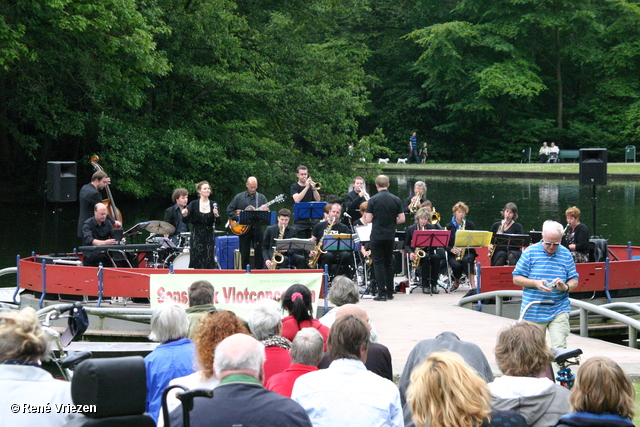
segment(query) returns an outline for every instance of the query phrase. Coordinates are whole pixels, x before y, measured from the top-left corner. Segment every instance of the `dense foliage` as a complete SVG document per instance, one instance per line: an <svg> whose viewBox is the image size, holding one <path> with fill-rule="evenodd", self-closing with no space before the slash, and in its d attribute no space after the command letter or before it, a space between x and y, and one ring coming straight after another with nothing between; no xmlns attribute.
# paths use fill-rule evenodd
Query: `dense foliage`
<svg viewBox="0 0 640 427"><path fill-rule="evenodd" d="M76 160L81 184L91 172L88 158L98 153L106 170L118 181L117 191L136 197L165 194L175 187L209 179L220 193L237 193L248 175L257 175L262 187L287 189L297 164L307 164L328 193L342 194L357 162L378 157L406 157L409 132L417 129L419 141L429 141L430 161L465 162L505 162L519 159L521 148L549 140L565 148L608 147L610 161L622 161L625 145L640 145L640 78L640 12L637 1L497 0L395 0L287 0L279 2L264 0L9 0L0 4L0 148L4 188L32 195L43 188L45 165L48 160Z"/></svg>

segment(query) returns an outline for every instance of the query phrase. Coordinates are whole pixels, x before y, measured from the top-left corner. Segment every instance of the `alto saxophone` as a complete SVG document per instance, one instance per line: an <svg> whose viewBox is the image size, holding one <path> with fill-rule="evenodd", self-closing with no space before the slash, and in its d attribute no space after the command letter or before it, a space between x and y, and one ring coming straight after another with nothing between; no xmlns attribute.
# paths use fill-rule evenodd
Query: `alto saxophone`
<svg viewBox="0 0 640 427"><path fill-rule="evenodd" d="M495 251L496 247L493 243L489 246L488 257L491 259ZM500 234L503 233L505 220L503 219L496 233L496 234Z"/></svg>
<svg viewBox="0 0 640 427"><path fill-rule="evenodd" d="M412 268L416 269L419 268L422 257L423 259L426 255L426 253L422 247L416 247L414 251L415 256L412 262ZM417 228L421 230L422 232L423 228L419 227Z"/></svg>
<svg viewBox="0 0 640 427"><path fill-rule="evenodd" d="M276 269L277 265L282 263L284 259L284 258L283 254L278 251L274 250L271 260L271 264L269 268L270 270ZM278 240L283 239L285 233L286 227L283 227L280 232L278 238Z"/></svg>
<svg viewBox="0 0 640 427"><path fill-rule="evenodd" d="M323 246L323 239L320 239L316 246L314 250L315 251L315 255L309 259L308 264L309 268L316 268L320 258L322 254L327 252L322 250ZM338 221L330 222L328 220L329 226L325 229L324 234L329 234L335 222Z"/></svg>
<svg viewBox="0 0 640 427"><path fill-rule="evenodd" d="M466 248L460 248L458 255L456 256L456 260L459 261L461 261L464 256ZM463 223L460 229L461 230L465 230L466 226L466 221L467 220L463 219Z"/></svg>

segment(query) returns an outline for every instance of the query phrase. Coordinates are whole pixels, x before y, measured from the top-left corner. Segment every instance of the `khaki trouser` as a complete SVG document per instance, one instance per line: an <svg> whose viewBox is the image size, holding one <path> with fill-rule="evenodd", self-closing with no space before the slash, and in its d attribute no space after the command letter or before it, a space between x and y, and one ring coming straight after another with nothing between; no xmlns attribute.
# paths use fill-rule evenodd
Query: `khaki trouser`
<svg viewBox="0 0 640 427"><path fill-rule="evenodd" d="M569 312L564 312L559 314L552 320L548 322L539 322L535 323L546 333L548 329L552 347L567 349L567 338L570 332L569 316Z"/></svg>

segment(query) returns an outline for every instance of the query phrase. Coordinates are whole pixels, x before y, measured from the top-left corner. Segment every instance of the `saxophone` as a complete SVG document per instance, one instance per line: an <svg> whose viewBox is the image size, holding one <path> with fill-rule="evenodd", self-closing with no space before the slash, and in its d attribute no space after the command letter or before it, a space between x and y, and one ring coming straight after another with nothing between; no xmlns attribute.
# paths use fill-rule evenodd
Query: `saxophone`
<svg viewBox="0 0 640 427"><path fill-rule="evenodd" d="M414 251L415 256L413 261L412 262L412 267L415 269L419 268L422 257L423 259L426 255L426 253L423 248L420 247L416 247ZM418 230L422 231L425 228L421 227L418 227Z"/></svg>
<svg viewBox="0 0 640 427"><path fill-rule="evenodd" d="M284 258L283 254L278 251L274 250L271 260L271 264L269 268L270 269L272 270L277 268L277 265L282 263L284 259ZM278 238L279 240L283 238L285 233L286 227L283 227L280 232Z"/></svg>
<svg viewBox="0 0 640 427"><path fill-rule="evenodd" d="M316 246L314 250L316 255L309 259L308 264L309 268L316 268L320 258L322 254L327 252L322 250L323 246L323 239L320 239ZM328 221L329 226L325 229L324 234L329 234L333 226L336 221L332 222Z"/></svg>
<svg viewBox="0 0 640 427"><path fill-rule="evenodd" d="M488 257L491 259L495 251L496 247L493 243L489 246ZM503 219L496 233L496 234L500 234L503 233L505 220Z"/></svg>
<svg viewBox="0 0 640 427"><path fill-rule="evenodd" d="M466 248L460 248L460 250L456 258L457 261L461 261L464 256ZM466 226L466 221L467 220L463 219L463 223L460 229L461 230L465 230Z"/></svg>

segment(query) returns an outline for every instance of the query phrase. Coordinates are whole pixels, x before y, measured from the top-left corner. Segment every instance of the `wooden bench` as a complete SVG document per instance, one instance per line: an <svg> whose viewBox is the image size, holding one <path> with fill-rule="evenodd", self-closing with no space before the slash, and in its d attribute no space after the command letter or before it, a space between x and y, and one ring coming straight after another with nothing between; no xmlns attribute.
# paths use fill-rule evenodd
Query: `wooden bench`
<svg viewBox="0 0 640 427"><path fill-rule="evenodd" d="M564 159L572 159L575 163L575 160L579 159L580 154L580 150L565 149L561 149L559 152L558 158L559 160Z"/></svg>

